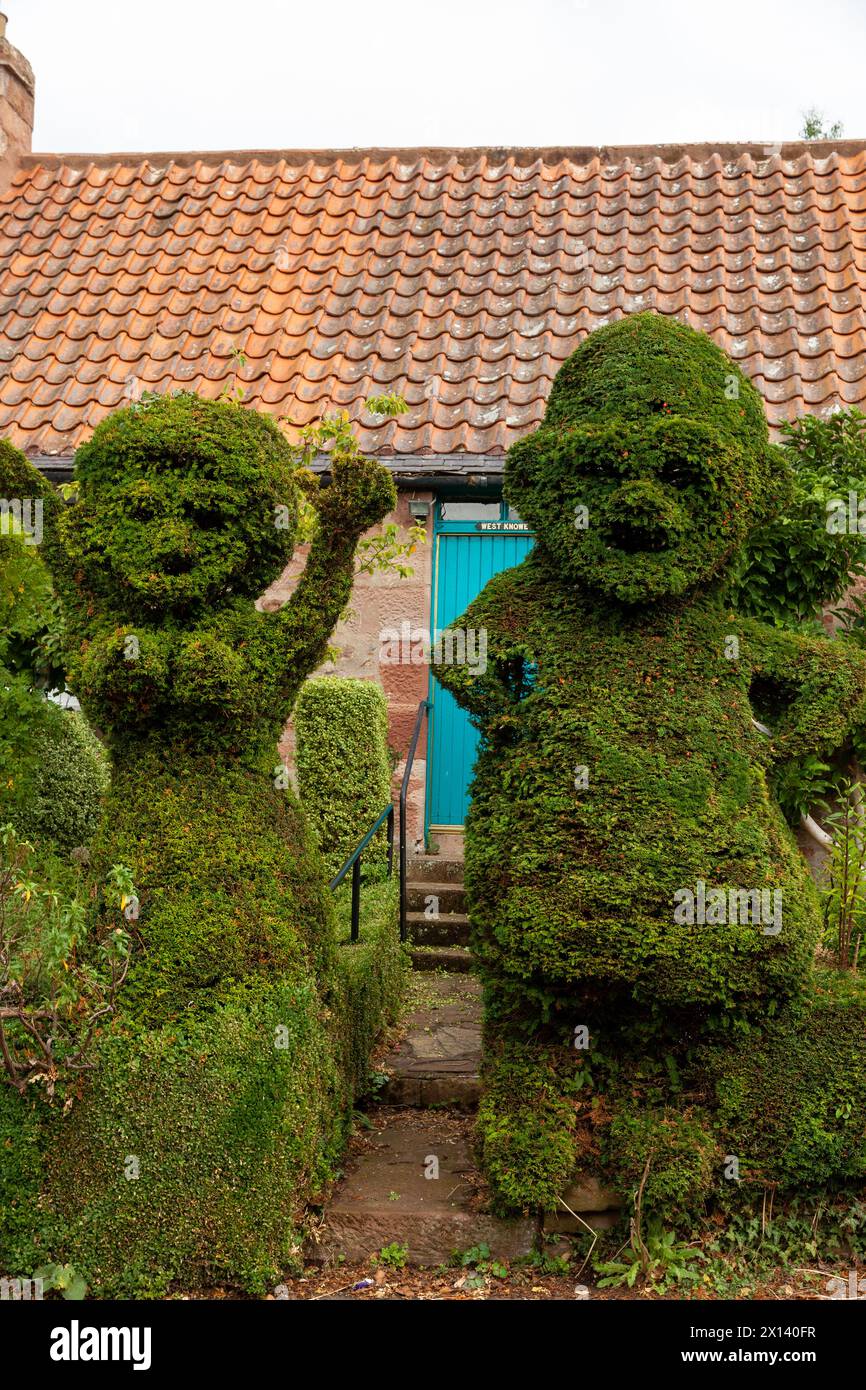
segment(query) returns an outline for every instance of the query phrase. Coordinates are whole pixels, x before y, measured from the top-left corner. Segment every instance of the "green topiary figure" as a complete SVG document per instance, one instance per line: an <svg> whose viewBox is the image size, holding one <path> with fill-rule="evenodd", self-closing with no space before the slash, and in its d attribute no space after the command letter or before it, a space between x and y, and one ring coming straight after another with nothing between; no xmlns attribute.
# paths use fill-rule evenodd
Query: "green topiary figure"
<svg viewBox="0 0 866 1390"><path fill-rule="evenodd" d="M736 1023L743 1029L806 999L820 926L814 887L780 811L768 794L766 772L772 761L840 745L866 692L866 662L843 648L736 618L720 597L727 570L752 527L771 516L787 496L788 477L780 451L770 444L761 401L753 386L709 339L671 319L639 314L593 333L558 372L541 428L508 451L505 493L536 534L536 548L519 567L495 576L454 627L487 631L487 669L442 666L436 674L475 718L483 734L466 831L466 874L476 954L486 987L490 1094L482 1119L482 1136L495 1134L497 1171L504 1172L503 1123L490 1096L507 1096L508 1039L532 1036L553 1048L539 1065L552 1070L592 1066L594 1048L626 1090L636 1085L633 1063L670 1051L680 1087L676 1053ZM512 1171L499 1190L528 1204L548 1196L541 1181L520 1182L559 1149L559 1138L539 1126L533 1165L526 1160L526 1113L516 1126ZM667 1074L675 1109L683 1102ZM649 1189L676 1188L655 1177Z"/></svg>
<svg viewBox="0 0 866 1390"><path fill-rule="evenodd" d="M396 503L388 470L361 456L335 459L328 488L304 479L319 522L303 574L290 600L276 612L258 611L254 602L292 555L300 494L294 454L272 420L234 403L209 402L184 394L144 400L105 419L76 457L77 497L52 527L45 544L65 610L69 685L111 750L112 778L105 815L92 849L94 878L117 863L131 869L138 899L130 924L134 945L119 1017L100 1040L99 1067L68 1115L47 1116L42 1207L59 1229L46 1253L71 1261L96 1288L125 1295L163 1290L171 1280L235 1282L262 1292L295 1251L295 1224L307 1199L327 1178L340 1145L362 1050L375 1024L361 994L388 1002L393 986L359 955L349 968L338 955L334 912L321 855L277 758L277 741L301 684L324 657L329 637L351 592L357 540ZM396 938L379 953L397 969Z"/></svg>
<svg viewBox="0 0 866 1390"><path fill-rule="evenodd" d="M180 396L147 400L109 416L76 455L77 498L61 518L49 549L66 610L69 684L110 747L114 772L109 808L96 858L132 866L140 898L140 945L126 991L142 1018L154 1023L219 999L222 990L253 973L304 967L326 984L333 957L332 909L321 866L299 804L276 766L276 743L302 682L323 659L332 630L350 595L356 542L394 503L394 486L386 470L369 459L338 465L332 485L312 493L320 529L290 602L273 614L259 611L253 602L280 573L293 552L299 499L291 450L272 419L239 406Z"/></svg>

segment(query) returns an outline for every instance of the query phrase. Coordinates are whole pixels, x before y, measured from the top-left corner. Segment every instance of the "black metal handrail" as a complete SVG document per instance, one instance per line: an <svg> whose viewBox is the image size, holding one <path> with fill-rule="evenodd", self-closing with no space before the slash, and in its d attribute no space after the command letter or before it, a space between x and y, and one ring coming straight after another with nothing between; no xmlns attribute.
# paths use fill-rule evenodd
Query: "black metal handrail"
<svg viewBox="0 0 866 1390"><path fill-rule="evenodd" d="M350 943L357 943L359 939L361 855L383 823L387 820L387 871L390 878L393 867L394 815L394 804L389 804L381 813L330 883L331 890L335 890L343 881L350 868L352 869L351 923L350 932Z"/></svg>
<svg viewBox="0 0 866 1390"><path fill-rule="evenodd" d="M405 768L401 785L399 801L399 843L400 909L399 918L401 943L407 939L406 916L406 901L407 897L406 880L406 804L409 782L423 718L431 710L431 701L424 699L419 704L415 724L407 755Z"/></svg>

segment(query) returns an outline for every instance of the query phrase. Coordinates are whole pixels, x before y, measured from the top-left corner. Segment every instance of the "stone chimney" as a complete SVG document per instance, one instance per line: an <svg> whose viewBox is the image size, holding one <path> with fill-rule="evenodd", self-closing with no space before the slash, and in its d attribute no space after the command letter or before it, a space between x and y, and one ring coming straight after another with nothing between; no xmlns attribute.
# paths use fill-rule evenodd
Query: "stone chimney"
<svg viewBox="0 0 866 1390"><path fill-rule="evenodd" d="M34 110L34 74L28 62L6 39L7 16L0 12L0 191L6 188L17 167L21 156L31 151Z"/></svg>

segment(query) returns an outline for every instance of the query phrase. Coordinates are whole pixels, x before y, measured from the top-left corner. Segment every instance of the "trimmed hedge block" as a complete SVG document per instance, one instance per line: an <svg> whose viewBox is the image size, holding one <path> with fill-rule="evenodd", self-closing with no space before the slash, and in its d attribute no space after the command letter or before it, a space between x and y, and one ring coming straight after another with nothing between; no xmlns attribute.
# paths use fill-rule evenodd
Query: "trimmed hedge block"
<svg viewBox="0 0 866 1390"><path fill-rule="evenodd" d="M98 828L103 799L110 785L110 767L106 753L83 716L75 711L56 709L34 736L31 750L34 756L33 770L25 790L25 805L11 817L21 835L35 841L46 841L65 852L90 843Z"/></svg>
<svg viewBox="0 0 866 1390"><path fill-rule="evenodd" d="M300 691L293 719L297 739L296 762L300 796L316 834L330 875L336 873L390 800L391 771L388 744L387 702L381 687L370 681L351 678L324 677L307 681ZM384 826L364 852L363 867L384 866L386 858L386 830Z"/></svg>

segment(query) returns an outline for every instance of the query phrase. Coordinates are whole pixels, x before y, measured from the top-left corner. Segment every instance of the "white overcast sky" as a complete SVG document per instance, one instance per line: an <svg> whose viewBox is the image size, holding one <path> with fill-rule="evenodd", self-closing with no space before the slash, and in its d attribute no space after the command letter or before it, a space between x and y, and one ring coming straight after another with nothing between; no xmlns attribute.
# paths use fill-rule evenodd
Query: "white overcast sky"
<svg viewBox="0 0 866 1390"><path fill-rule="evenodd" d="M866 0L448 0L100 0L0 0L9 18L7 37L30 59L37 81L35 151L105 151L426 145L581 145L797 139L805 107L817 106L851 138L866 137Z"/></svg>

